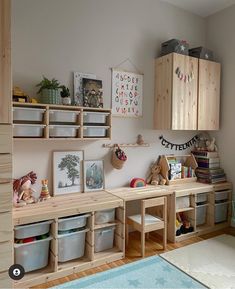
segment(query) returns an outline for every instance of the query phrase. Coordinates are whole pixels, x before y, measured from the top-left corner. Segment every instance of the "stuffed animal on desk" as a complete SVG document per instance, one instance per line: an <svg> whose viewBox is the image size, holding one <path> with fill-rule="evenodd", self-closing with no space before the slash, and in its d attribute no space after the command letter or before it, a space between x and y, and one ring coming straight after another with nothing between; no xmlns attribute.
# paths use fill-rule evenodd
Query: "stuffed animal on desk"
<svg viewBox="0 0 235 289"><path fill-rule="evenodd" d="M150 169L151 171L147 179L147 183L153 185L165 185L166 183L166 179L164 179L160 172L161 172L161 167L157 162L153 164Z"/></svg>

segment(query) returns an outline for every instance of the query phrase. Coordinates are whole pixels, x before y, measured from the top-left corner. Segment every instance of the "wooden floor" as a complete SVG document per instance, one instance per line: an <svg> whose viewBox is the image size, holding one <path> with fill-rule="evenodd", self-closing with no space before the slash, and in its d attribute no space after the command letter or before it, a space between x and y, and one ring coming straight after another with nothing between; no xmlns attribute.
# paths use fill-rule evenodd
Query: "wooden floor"
<svg viewBox="0 0 235 289"><path fill-rule="evenodd" d="M117 261L88 270L59 279L52 281L48 283L36 286L31 288L48 288L86 276L100 272L110 269L141 259L140 254L140 235L136 232L130 234L129 247L127 248L126 257L125 259ZM207 239L226 233L226 234L230 234L235 236L235 228L227 228L229 229L222 230L212 233L198 237L193 237L187 240L177 243L167 243L167 249L165 252L169 251ZM159 242L158 237L154 235L150 235L150 239L146 241L146 257L163 253L164 251L161 249L161 245L155 242Z"/></svg>

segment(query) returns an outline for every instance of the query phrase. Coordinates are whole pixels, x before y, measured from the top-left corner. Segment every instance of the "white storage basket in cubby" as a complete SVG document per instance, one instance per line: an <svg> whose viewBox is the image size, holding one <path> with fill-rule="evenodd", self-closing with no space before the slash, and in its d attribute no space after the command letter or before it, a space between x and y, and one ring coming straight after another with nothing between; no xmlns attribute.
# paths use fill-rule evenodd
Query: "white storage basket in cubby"
<svg viewBox="0 0 235 289"><path fill-rule="evenodd" d="M83 123L86 124L96 124L96 125L100 124L105 125L107 121L106 122L107 117L109 114L110 113L94 112L83 112Z"/></svg>
<svg viewBox="0 0 235 289"><path fill-rule="evenodd" d="M50 242L52 239L52 237L48 237L48 238L28 243L18 244L14 244L15 264L20 264L25 270L25 272L28 272L40 269L45 267L48 265L49 257L49 250Z"/></svg>
<svg viewBox="0 0 235 289"><path fill-rule="evenodd" d="M115 219L115 209L109 209L107 210L103 210L95 212L95 224L105 224L103 223L113 222Z"/></svg>
<svg viewBox="0 0 235 289"><path fill-rule="evenodd" d="M91 215L89 214L83 214L85 215L81 215L70 217L60 218L58 221L58 231L63 231L85 227L87 223L87 218Z"/></svg>
<svg viewBox="0 0 235 289"><path fill-rule="evenodd" d="M223 202L215 204L215 223L219 223L227 221L228 217L228 211L229 203L227 202Z"/></svg>
<svg viewBox="0 0 235 289"><path fill-rule="evenodd" d="M200 205L202 206L197 206L196 209L196 224L197 226L204 225L206 222L207 208L209 207L206 205Z"/></svg>
<svg viewBox="0 0 235 289"><path fill-rule="evenodd" d="M13 121L23 121L38 122L42 122L43 120L43 116L46 110L47 109L36 108L18 107L13 107Z"/></svg>
<svg viewBox="0 0 235 289"><path fill-rule="evenodd" d="M46 127L45 125L37 124L13 124L13 136L16 137L43 137L43 132L45 127Z"/></svg>
<svg viewBox="0 0 235 289"><path fill-rule="evenodd" d="M50 122L51 123L68 123L75 124L77 121L77 117L78 119L79 112L75 111L61 110L50 110L49 114Z"/></svg>
<svg viewBox="0 0 235 289"><path fill-rule="evenodd" d="M218 203L218 202L227 201L229 197L229 191L227 190L223 191L219 191L215 192L215 202Z"/></svg>
<svg viewBox="0 0 235 289"><path fill-rule="evenodd" d="M15 238L18 239L23 239L38 236L43 235L49 233L50 227L53 221L52 220L48 220L48 221L41 222L29 224L30 225L25 225L15 226L14 230L15 232Z"/></svg>
<svg viewBox="0 0 235 289"><path fill-rule="evenodd" d="M95 230L95 253L113 248L114 239L114 235L115 227L108 227L110 228L99 229Z"/></svg>
<svg viewBox="0 0 235 289"><path fill-rule="evenodd" d="M85 229L80 231L64 234L58 235L58 261L61 262L65 262L71 260L80 258L84 256L85 250L85 244L86 234L89 230L90 229Z"/></svg>
<svg viewBox="0 0 235 289"><path fill-rule="evenodd" d="M184 196L182 197L177 197L176 200L176 209L181 209L190 207L190 196Z"/></svg>
<svg viewBox="0 0 235 289"><path fill-rule="evenodd" d="M209 202L208 201L208 194L206 193L199 193L201 194L197 194L196 197L196 203L198 204L199 203L200 204Z"/></svg>

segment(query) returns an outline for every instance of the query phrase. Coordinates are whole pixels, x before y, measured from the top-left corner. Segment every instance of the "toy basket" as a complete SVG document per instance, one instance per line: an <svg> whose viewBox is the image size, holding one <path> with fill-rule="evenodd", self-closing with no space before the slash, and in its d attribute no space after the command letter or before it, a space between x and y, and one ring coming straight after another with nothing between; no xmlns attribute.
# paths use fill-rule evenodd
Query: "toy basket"
<svg viewBox="0 0 235 289"><path fill-rule="evenodd" d="M119 146L115 146L112 153L112 157L111 162L113 166L116 169L120 169L118 170L122 169L122 168L125 163L127 159L127 157L123 150L121 150Z"/></svg>

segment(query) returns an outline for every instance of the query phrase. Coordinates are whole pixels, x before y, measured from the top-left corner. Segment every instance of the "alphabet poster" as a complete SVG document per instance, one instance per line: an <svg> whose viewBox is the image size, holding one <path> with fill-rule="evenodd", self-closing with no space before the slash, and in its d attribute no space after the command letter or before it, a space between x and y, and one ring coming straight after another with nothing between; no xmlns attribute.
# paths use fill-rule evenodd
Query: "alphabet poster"
<svg viewBox="0 0 235 289"><path fill-rule="evenodd" d="M143 75L131 72L127 72L119 70L112 69L112 111L113 115L119 116L134 117L141 117L142 115L143 89Z"/></svg>

